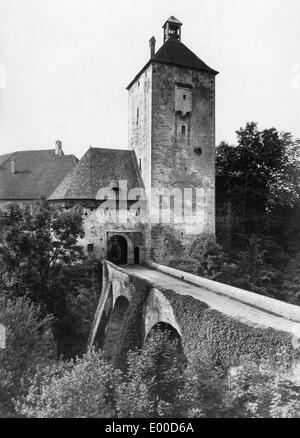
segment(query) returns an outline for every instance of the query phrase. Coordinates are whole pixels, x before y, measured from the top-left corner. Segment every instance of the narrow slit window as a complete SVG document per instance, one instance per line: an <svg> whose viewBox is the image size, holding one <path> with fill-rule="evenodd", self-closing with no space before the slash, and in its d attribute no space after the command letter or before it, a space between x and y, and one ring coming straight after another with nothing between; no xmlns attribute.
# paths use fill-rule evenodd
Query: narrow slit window
<svg viewBox="0 0 300 438"><path fill-rule="evenodd" d="M139 158L139 168L141 171L142 167L141 158L140 160Z"/></svg>
<svg viewBox="0 0 300 438"><path fill-rule="evenodd" d="M137 126L139 123L139 108L137 108L137 113L136 122Z"/></svg>
<svg viewBox="0 0 300 438"><path fill-rule="evenodd" d="M186 127L187 126L183 125L181 127L181 133L182 137L185 137L186 133Z"/></svg>

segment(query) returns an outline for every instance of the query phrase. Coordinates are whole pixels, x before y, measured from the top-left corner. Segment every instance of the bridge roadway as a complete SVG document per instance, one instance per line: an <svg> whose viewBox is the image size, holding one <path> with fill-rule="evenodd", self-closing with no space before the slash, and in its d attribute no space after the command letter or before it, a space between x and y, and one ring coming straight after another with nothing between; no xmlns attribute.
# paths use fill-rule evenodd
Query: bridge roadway
<svg viewBox="0 0 300 438"><path fill-rule="evenodd" d="M173 276L144 266L127 266L118 266L125 272L133 275L148 281L153 285L153 287L158 289L162 288L171 290L178 294L191 296L199 301L204 302L210 307L251 326L268 327L281 331L292 333L298 338L300 337L300 318L289 318L278 313L278 301L264 297L270 308L261 308L258 306L243 302L243 299L240 300L235 297L231 297L227 294L219 293ZM293 306L282 303L282 307L287 306L293 308L300 315L300 307L297 309ZM272 308L272 302L276 303L277 307ZM255 293L250 295L257 296ZM243 293L241 289L241 298Z"/></svg>

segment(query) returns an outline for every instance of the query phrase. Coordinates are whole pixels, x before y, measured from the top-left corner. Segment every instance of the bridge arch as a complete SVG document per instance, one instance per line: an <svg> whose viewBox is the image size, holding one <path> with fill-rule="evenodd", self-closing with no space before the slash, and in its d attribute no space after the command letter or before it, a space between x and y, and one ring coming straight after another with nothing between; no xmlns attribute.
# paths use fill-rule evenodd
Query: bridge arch
<svg viewBox="0 0 300 438"><path fill-rule="evenodd" d="M186 358L182 345L182 341L181 336L179 333L171 324L161 321L157 323L149 330L149 331L144 341L144 345L148 343L158 332L162 333L165 339L171 342L176 342L177 351L177 355L180 357L181 361L185 363L186 362Z"/></svg>
<svg viewBox="0 0 300 438"><path fill-rule="evenodd" d="M150 330L158 324L161 326L164 324L168 324L171 328L175 330L181 338L182 334L179 326L176 320L172 306L163 294L156 288L152 288L149 294L147 301L145 312L145 328L144 332L145 334L144 341L146 340Z"/></svg>
<svg viewBox="0 0 300 438"><path fill-rule="evenodd" d="M120 295L116 300L113 308L108 319L104 333L103 340L103 347L104 354L107 359L112 359L114 356L118 347L126 315L127 310L129 306L129 301L124 295Z"/></svg>
<svg viewBox="0 0 300 438"><path fill-rule="evenodd" d="M97 325L97 329L94 335L93 343L99 348L103 348L104 341L105 337L105 332L106 328L113 306L114 297L113 296L113 288L111 283L110 285L109 283L107 296L102 308L101 317Z"/></svg>

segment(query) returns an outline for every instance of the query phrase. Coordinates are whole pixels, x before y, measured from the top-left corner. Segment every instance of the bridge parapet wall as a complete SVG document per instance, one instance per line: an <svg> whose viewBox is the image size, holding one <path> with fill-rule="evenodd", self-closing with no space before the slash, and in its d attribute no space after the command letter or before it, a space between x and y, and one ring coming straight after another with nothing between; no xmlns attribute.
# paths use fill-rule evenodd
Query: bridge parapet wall
<svg viewBox="0 0 300 438"><path fill-rule="evenodd" d="M166 266L157 264L149 261L148 266L154 269L172 276L201 287L223 295L240 302L262 310L274 315L285 318L296 323L300 323L300 307L295 305L290 304L268 297L251 292L201 277ZM300 331L294 334L300 336Z"/></svg>
<svg viewBox="0 0 300 438"><path fill-rule="evenodd" d="M287 373L292 374L294 380L300 383L300 308L265 297L198 277L160 265L153 264L148 268L117 267L110 262L104 261L103 266L104 272L103 287L88 346L93 345L100 327L104 325L111 326L108 320L113 312L116 302L121 295L128 300L128 307L119 330L118 358L114 363L125 364L127 351L141 347L150 330L160 322L168 324L179 334L186 357L205 354L213 363L221 363L225 369L238 366L243 357L250 356L256 359L266 359L285 367ZM165 280L160 282L160 271ZM191 289L197 293L188 293Z"/></svg>

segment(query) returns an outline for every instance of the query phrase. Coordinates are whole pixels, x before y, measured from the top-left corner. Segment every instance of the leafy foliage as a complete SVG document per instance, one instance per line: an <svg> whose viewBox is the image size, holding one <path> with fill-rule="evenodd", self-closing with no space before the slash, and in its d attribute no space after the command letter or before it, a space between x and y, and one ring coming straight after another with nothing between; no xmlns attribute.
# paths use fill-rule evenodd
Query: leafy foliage
<svg viewBox="0 0 300 438"><path fill-rule="evenodd" d="M82 250L77 244L77 238L83 236L82 221L82 215L80 209L65 210L51 206L46 202L42 201L34 207L33 213L29 208L22 208L10 203L5 210L0 212L0 275L2 286L17 296L29 295L35 302L48 301L50 289L55 287L57 279L63 266L82 260Z"/></svg>
<svg viewBox="0 0 300 438"><path fill-rule="evenodd" d="M161 224L159 224L152 227L151 231L153 252L152 256L154 261L158 263L167 262L173 258L178 258L183 255L184 248L180 240L176 238L174 231L170 226Z"/></svg>
<svg viewBox="0 0 300 438"><path fill-rule="evenodd" d="M18 396L26 391L30 380L33 376L37 366L45 365L56 358L56 347L52 330L51 317L47 316L43 317L40 308L25 297L21 297L14 299L9 299L3 295L0 295L0 321L6 328L6 348L0 351L0 412L13 414L14 410L12 405L12 401L14 397Z"/></svg>
<svg viewBox="0 0 300 438"><path fill-rule="evenodd" d="M99 262L85 256L82 249L77 243L78 238L83 237L83 221L81 209L77 207L68 210L50 205L44 201L36 203L32 210L12 204L7 206L5 210L0 212L0 286L7 296L14 297L26 296L41 306L42 314L52 314L54 335L57 341L59 354L63 354L69 357L84 351L89 329L98 300L97 291L100 287Z"/></svg>
<svg viewBox="0 0 300 438"><path fill-rule="evenodd" d="M246 356L241 365L227 370L213 365L203 352L195 351L185 368L177 344L167 336L166 332L157 331L141 350L130 352L128 358L128 371L122 373L104 359L102 353L93 351L74 361L60 361L50 366L40 369L31 380L31 385L27 394L18 400L16 407L19 414L27 417L44 418L160 418L166 417L187 418L291 418L300 416L300 388L287 379L280 369L274 367L273 362L255 362Z"/></svg>
<svg viewBox="0 0 300 438"><path fill-rule="evenodd" d="M162 330L156 330L141 350L130 352L128 356L128 370L124 381L119 389L117 407L119 417L149 417L164 416L163 412L170 414L169 406L175 398L178 391L182 383L181 377L184 363L184 357L179 351L178 339L171 340L169 332Z"/></svg>
<svg viewBox="0 0 300 438"><path fill-rule="evenodd" d="M243 365L239 366L232 370L229 380L229 387L226 393L223 401L224 405L224 414L231 417L252 418L299 418L300 414L300 387L288 380L282 370L274 370L273 365L267 362L260 363L256 363L245 358Z"/></svg>
<svg viewBox="0 0 300 438"><path fill-rule="evenodd" d="M120 378L120 372L113 368L113 366L103 359L101 355L93 351L74 361L64 362L60 362L51 367L47 367L40 370L32 380L30 389L26 397L18 401L17 406L18 413L28 417L43 418L83 418L87 417L92 418L110 418L115 415L114 402L114 394Z"/></svg>

